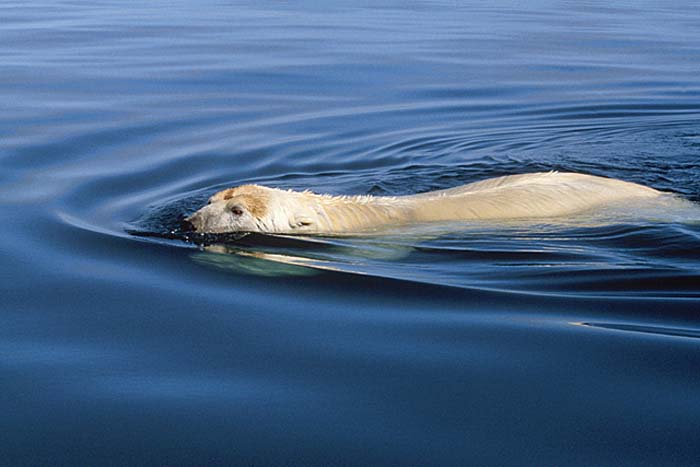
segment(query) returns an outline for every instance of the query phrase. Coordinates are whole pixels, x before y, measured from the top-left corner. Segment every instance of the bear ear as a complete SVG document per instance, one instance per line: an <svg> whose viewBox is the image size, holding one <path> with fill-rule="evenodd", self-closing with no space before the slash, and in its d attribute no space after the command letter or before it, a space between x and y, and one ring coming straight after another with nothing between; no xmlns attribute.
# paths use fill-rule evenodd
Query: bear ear
<svg viewBox="0 0 700 467"><path fill-rule="evenodd" d="M306 227L312 225L313 223L312 219L308 217L301 215L297 215L292 219L290 223L290 227L294 229L299 228Z"/></svg>

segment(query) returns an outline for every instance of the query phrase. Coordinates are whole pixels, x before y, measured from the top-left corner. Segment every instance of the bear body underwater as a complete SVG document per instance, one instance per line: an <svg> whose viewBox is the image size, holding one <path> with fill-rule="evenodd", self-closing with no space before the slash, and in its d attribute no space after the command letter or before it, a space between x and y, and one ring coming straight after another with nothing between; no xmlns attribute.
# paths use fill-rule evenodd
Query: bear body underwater
<svg viewBox="0 0 700 467"><path fill-rule="evenodd" d="M544 218L570 215L618 202L663 196L662 192L641 185L614 179L574 173L547 172L498 177L453 188L412 195L391 197L362 195L358 196L335 196L270 188L256 185L243 185L218 192L209 199L209 203L183 221L183 229L209 233L250 232L290 234L344 234L368 232L392 226L431 222Z"/></svg>

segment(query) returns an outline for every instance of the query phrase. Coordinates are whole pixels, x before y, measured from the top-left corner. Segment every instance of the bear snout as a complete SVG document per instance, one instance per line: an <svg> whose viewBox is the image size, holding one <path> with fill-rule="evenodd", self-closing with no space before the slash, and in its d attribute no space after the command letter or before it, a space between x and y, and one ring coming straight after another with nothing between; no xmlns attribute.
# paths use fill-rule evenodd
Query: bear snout
<svg viewBox="0 0 700 467"><path fill-rule="evenodd" d="M180 222L180 230L184 232L192 232L196 230L194 224L191 222L190 217L186 217L188 218L183 218Z"/></svg>

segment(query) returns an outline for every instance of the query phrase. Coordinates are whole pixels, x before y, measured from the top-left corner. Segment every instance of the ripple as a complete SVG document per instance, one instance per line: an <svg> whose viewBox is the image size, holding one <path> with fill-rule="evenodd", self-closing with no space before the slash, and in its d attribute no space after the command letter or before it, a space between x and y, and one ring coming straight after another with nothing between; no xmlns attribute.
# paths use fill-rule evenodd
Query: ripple
<svg viewBox="0 0 700 467"><path fill-rule="evenodd" d="M700 339L700 330L685 328L679 328L659 326L654 326L635 324L614 323L594 322L582 322L580 323L572 323L574 325L625 332L651 334L669 337L682 337L694 339Z"/></svg>

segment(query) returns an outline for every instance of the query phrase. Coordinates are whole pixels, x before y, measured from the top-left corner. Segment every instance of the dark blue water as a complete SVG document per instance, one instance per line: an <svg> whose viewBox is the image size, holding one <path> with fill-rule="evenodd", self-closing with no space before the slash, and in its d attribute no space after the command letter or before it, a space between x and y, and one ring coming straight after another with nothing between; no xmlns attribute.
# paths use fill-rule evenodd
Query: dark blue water
<svg viewBox="0 0 700 467"><path fill-rule="evenodd" d="M254 2L174 1L2 2L0 13L0 465L449 465L697 465L700 449L700 224L692 209L621 214L529 224L473 225L361 238L284 238L256 235L195 244L176 234L176 220L221 188L248 182L342 194L405 194L459 185L493 176L547 170L575 171L630 180L700 202L700 10L695 2L495 2Z"/></svg>

